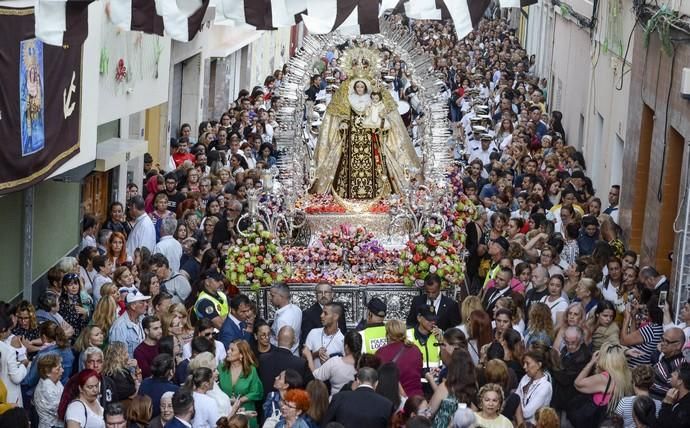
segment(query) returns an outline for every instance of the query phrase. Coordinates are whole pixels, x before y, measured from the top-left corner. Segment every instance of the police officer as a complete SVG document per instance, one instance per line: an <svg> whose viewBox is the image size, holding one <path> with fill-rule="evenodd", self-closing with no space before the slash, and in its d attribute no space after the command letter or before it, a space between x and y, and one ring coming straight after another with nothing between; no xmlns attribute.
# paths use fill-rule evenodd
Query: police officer
<svg viewBox="0 0 690 428"><path fill-rule="evenodd" d="M418 310L416 326L407 330L407 336L408 340L416 345L422 354L424 372L428 372L430 369L438 367L441 363L438 337L442 337L442 331L436 326L437 316L432 307L425 305Z"/></svg>
<svg viewBox="0 0 690 428"><path fill-rule="evenodd" d="M199 294L194 307L195 314L198 319L206 318L210 319L215 328L220 329L229 312L229 308L227 296L220 290L223 286L223 275L215 269L208 269L204 274L203 289Z"/></svg>
<svg viewBox="0 0 690 428"><path fill-rule="evenodd" d="M373 353L378 349L387 344L386 334L384 322L387 310L387 304L377 297L372 297L367 304L368 313L366 323L360 322L359 328L363 341L363 353Z"/></svg>

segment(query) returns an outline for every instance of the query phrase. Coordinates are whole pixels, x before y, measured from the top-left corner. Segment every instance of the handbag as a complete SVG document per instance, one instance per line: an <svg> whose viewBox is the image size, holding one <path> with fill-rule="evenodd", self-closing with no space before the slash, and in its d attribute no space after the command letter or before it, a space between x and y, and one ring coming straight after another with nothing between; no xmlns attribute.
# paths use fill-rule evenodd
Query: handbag
<svg viewBox="0 0 690 428"><path fill-rule="evenodd" d="M274 400L271 404L272 408L272 411L270 416L265 419L263 426L262 424L262 428L273 428L279 423L281 415L280 411L275 405L275 404Z"/></svg>
<svg viewBox="0 0 690 428"><path fill-rule="evenodd" d="M608 405L604 405L600 406L594 403L592 394L579 394L568 404L566 413L569 420L574 428L589 428L599 426L599 423L603 420L606 415ZM605 397L609 390L611 383L611 376L609 375L606 387L603 394Z"/></svg>

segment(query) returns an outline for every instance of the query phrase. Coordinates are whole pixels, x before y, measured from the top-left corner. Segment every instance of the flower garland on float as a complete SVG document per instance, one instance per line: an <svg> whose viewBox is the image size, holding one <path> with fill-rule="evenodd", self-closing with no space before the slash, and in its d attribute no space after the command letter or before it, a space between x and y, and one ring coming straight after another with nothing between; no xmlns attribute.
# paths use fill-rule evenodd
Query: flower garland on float
<svg viewBox="0 0 690 428"><path fill-rule="evenodd" d="M362 226L341 225L341 226L320 234L315 245L308 247L283 247L283 254L286 260L294 269L293 275L287 282L300 283L323 282L334 284L355 284L394 283L400 282L400 278L396 272L399 255L397 251L385 249L375 238L374 234L369 232Z"/></svg>
<svg viewBox="0 0 690 428"><path fill-rule="evenodd" d="M292 275L292 267L286 263L285 257L280 252L279 247L273 234L266 230L262 224L256 223L251 230L246 232L247 236L239 237L228 250L225 273L230 284L238 287L243 286L250 286L254 291L263 286L269 286L275 282L283 282Z"/></svg>

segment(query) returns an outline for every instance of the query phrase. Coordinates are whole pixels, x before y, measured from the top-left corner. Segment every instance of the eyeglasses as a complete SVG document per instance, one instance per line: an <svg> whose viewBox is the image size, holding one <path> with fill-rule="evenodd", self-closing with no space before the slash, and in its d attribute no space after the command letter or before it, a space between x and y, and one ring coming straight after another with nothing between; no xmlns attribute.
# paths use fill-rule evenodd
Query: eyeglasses
<svg viewBox="0 0 690 428"><path fill-rule="evenodd" d="M670 345L673 344L680 342L680 340L669 340L663 337L662 336L661 340L660 340L662 344Z"/></svg>
<svg viewBox="0 0 690 428"><path fill-rule="evenodd" d="M297 409L297 406L290 403L286 401L281 401L280 404L280 406L284 406L293 409Z"/></svg>

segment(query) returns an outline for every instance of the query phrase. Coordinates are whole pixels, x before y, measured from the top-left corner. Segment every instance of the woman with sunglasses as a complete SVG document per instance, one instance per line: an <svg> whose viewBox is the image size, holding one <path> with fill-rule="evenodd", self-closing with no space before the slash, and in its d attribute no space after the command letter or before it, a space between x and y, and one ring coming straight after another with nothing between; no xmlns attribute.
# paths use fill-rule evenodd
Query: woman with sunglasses
<svg viewBox="0 0 690 428"><path fill-rule="evenodd" d="M194 330L194 337L204 337L216 343L214 353L217 363L220 364L225 360L227 352L226 353L225 347L222 342L214 339L214 327L210 319L206 318L202 318L197 321ZM182 345L182 357L185 359L192 359L192 347L191 341Z"/></svg>
<svg viewBox="0 0 690 428"><path fill-rule="evenodd" d="M271 329L269 324L262 320L258 320L254 326L254 335L255 341L251 342L252 348L252 352L259 357L263 354L269 353L275 349L275 346L270 343L271 333Z"/></svg>

